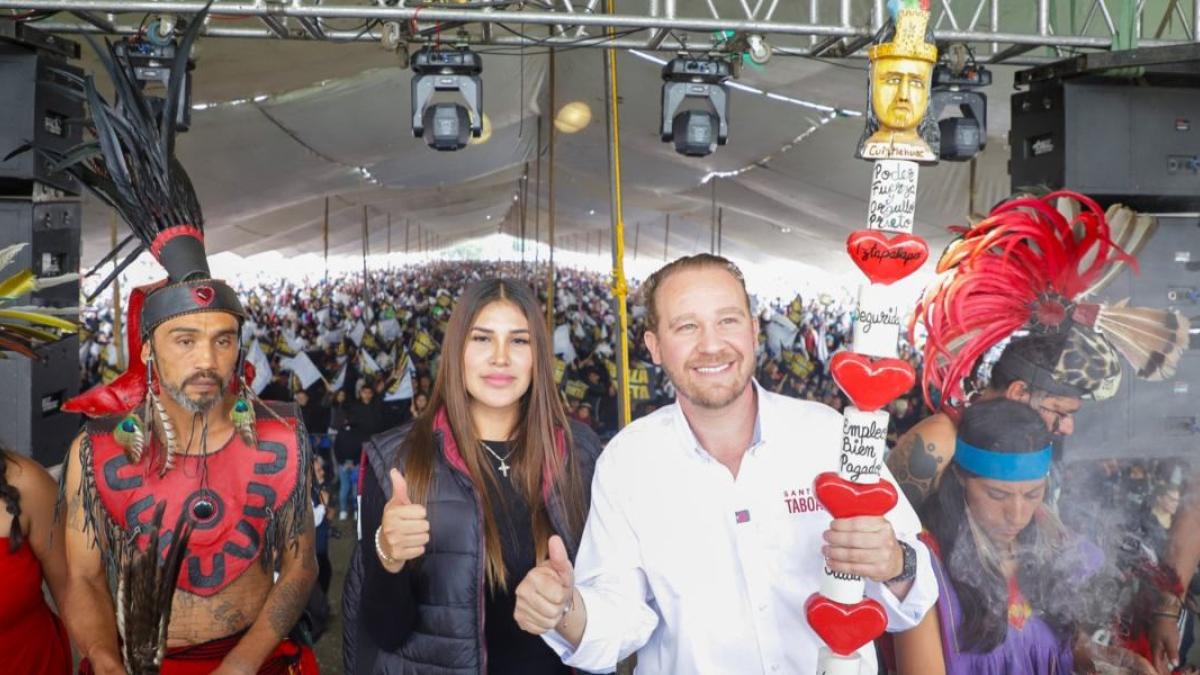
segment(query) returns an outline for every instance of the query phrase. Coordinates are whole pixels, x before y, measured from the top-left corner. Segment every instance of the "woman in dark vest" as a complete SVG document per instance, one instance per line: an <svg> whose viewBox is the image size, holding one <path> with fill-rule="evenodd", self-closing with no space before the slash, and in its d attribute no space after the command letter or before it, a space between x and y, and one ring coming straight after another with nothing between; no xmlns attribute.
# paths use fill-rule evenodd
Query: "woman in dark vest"
<svg viewBox="0 0 1200 675"><path fill-rule="evenodd" d="M361 535L347 580L344 602L346 672L381 674L561 675L570 672L541 639L520 631L513 617L516 585L536 565L545 563L550 554L574 556L586 515L592 471L601 446L594 432L567 421L553 376L551 346L540 307L528 286L510 280L492 279L475 283L464 292L452 313L443 345L443 358L428 407L413 423L374 437L365 447L367 458L363 473Z"/></svg>

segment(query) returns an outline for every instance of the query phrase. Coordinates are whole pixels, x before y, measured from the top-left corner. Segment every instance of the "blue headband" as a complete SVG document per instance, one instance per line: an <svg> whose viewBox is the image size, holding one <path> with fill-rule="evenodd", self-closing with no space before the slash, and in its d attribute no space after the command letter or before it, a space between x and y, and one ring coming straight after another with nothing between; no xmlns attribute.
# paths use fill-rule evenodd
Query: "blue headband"
<svg viewBox="0 0 1200 675"><path fill-rule="evenodd" d="M1049 472L1052 456L1052 445L1033 452L1013 453L996 452L976 447L958 438L956 445L954 460L959 466L974 474L984 478L1011 482L1035 480L1046 477Z"/></svg>

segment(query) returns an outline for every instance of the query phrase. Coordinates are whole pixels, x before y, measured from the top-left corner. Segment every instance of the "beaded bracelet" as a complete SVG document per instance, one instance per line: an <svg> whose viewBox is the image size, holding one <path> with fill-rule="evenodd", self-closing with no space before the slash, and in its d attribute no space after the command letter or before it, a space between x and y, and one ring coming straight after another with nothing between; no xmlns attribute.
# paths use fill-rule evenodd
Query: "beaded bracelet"
<svg viewBox="0 0 1200 675"><path fill-rule="evenodd" d="M387 555L382 549L380 537L382 527L381 526L376 529L374 537L375 546L378 557L386 564L392 565L403 562Z"/></svg>

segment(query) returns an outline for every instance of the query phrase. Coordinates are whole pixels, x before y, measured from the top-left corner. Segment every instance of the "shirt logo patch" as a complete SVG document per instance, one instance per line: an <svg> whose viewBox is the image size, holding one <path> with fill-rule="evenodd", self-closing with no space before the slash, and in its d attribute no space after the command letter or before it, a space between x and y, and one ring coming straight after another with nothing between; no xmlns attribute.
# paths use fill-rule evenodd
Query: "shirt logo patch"
<svg viewBox="0 0 1200 675"><path fill-rule="evenodd" d="M750 514L749 510L740 510L735 512L735 519L736 523L741 524L750 522Z"/></svg>
<svg viewBox="0 0 1200 675"><path fill-rule="evenodd" d="M792 489L783 491L783 500L789 514L798 514L821 511L825 511L824 507L816 498L811 487L805 488Z"/></svg>

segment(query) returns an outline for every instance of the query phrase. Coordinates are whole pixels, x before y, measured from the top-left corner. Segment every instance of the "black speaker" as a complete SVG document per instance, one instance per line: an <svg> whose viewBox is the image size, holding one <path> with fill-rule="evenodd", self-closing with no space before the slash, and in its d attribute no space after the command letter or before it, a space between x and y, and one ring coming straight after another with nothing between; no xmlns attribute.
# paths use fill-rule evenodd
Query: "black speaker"
<svg viewBox="0 0 1200 675"><path fill-rule="evenodd" d="M1123 380L1116 396L1106 402L1086 403L1076 418L1076 432L1066 443L1067 458L1141 457L1190 455L1200 448L1200 264L1200 222L1195 218L1161 218L1156 232L1138 256L1140 275L1124 270L1101 295L1102 300L1112 303L1129 297L1132 306L1171 308L1188 318L1191 326L1190 347L1184 354L1175 377L1168 381L1148 382L1137 378L1128 364L1124 365Z"/></svg>
<svg viewBox="0 0 1200 675"><path fill-rule="evenodd" d="M81 185L67 173L51 171L53 162L44 152L64 153L82 142L83 105L69 93L80 88L83 72L66 61L78 57L78 45L11 21L0 21L0 159L27 144L33 148L0 162L0 250L15 244L25 245L0 274L6 276L28 268L41 280L79 272L81 208L77 199ZM0 447L31 456L47 466L60 463L81 423L79 416L61 413L60 405L80 392L80 341L76 335L40 347L34 359L11 355L0 360ZM65 310L64 318L77 318L80 286L77 280L47 287L6 303L10 306Z"/></svg>
<svg viewBox="0 0 1200 675"><path fill-rule="evenodd" d="M81 247L81 209L79 201L35 202L27 200L0 201L0 249L19 243L28 244L2 273L11 274L18 270L29 269L41 280L79 271ZM78 308L81 285L76 280L41 290L15 301L14 305L32 305L51 308Z"/></svg>
<svg viewBox="0 0 1200 675"><path fill-rule="evenodd" d="M39 360L15 357L0 360L0 381L5 383L0 392L0 446L22 454L30 455L45 466L60 464L82 422L80 416L64 413L59 409L62 403L80 392L79 354L80 344L76 335L38 349Z"/></svg>
<svg viewBox="0 0 1200 675"><path fill-rule="evenodd" d="M1010 168L1012 190L1039 186L1073 189L1105 202L1119 201L1143 211L1167 212L1200 210L1200 88L1193 82L1176 79L1160 84L1131 83L1091 77L1033 82L1029 90L1016 93L1011 97Z"/></svg>
<svg viewBox="0 0 1200 675"><path fill-rule="evenodd" d="M4 39L4 32L0 31L0 155L0 194L8 196L32 195L36 183L75 195L80 193L79 181L65 172L51 172L53 162L39 151L50 150L62 153L82 143L83 103L67 94L69 90L80 90L84 71L68 64L63 53L45 48L39 43ZM4 157L26 144L32 144L34 151L27 151L2 162ZM31 37L26 29L21 35Z"/></svg>

